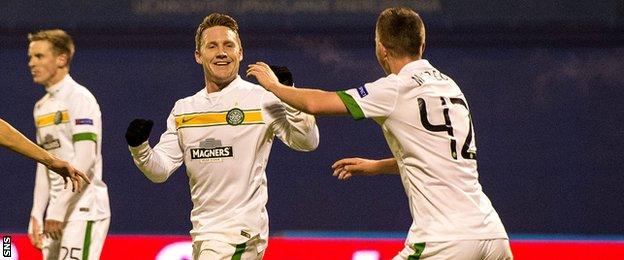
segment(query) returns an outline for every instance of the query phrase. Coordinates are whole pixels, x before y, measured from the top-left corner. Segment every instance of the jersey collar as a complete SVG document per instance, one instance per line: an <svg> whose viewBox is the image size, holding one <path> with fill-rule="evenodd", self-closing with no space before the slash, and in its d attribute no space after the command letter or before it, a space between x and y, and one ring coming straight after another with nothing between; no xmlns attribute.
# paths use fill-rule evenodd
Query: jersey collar
<svg viewBox="0 0 624 260"><path fill-rule="evenodd" d="M241 75L237 75L235 79L229 84L224 88L217 92L208 93L208 92L205 88L201 91L203 96L204 97L209 99L217 97L220 97L227 94L232 91L239 86L242 80L240 76Z"/></svg>
<svg viewBox="0 0 624 260"><path fill-rule="evenodd" d="M53 97L61 95L64 91L65 88L73 82L75 81L73 79L68 73L62 80L51 86L45 89L47 93L51 95Z"/></svg>
<svg viewBox="0 0 624 260"><path fill-rule="evenodd" d="M413 61L407 64L400 70L398 74L412 74L414 70L415 71L422 71L426 70L433 69L433 67L429 62L429 61L425 59L421 59L419 60Z"/></svg>

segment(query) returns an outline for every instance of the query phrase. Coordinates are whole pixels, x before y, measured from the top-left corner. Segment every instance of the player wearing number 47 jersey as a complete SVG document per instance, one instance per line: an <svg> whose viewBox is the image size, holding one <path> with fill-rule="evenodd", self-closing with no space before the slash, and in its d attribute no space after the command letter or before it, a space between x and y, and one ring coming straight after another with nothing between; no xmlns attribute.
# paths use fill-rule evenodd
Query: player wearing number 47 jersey
<svg viewBox="0 0 624 260"><path fill-rule="evenodd" d="M102 124L99 106L94 96L85 88L72 79L69 73L69 65L74 52L74 45L72 39L66 32L57 29L40 31L29 35L28 62L34 83L45 86L46 94L35 104L34 115L37 132L37 140L41 147L59 158L70 161L75 167L89 176L91 181L80 194L64 189L63 179L58 175L53 173L41 164L37 166L33 205L29 227L29 237L34 246L41 249L45 259L99 259L109 226L110 214L107 186L102 180L101 132Z"/></svg>
<svg viewBox="0 0 624 260"><path fill-rule="evenodd" d="M424 48L425 33L422 21L417 13L407 8L388 8L380 14L376 27L376 54L380 64L388 76L362 86L344 91L332 92L310 89L295 89L282 86L264 63L260 62L249 66L247 73L256 77L263 86L287 103L310 114L350 114L354 119L371 118L380 125L394 158L379 160L370 160L359 158L348 158L337 161L334 165L334 175L346 180L353 175L373 175L383 173L399 173L405 189L413 219L404 248L394 259L452 259L456 260L511 259L512 257L506 232L500 219L478 182L475 142L469 107L463 94L454 81L434 68L427 60L421 59Z"/></svg>

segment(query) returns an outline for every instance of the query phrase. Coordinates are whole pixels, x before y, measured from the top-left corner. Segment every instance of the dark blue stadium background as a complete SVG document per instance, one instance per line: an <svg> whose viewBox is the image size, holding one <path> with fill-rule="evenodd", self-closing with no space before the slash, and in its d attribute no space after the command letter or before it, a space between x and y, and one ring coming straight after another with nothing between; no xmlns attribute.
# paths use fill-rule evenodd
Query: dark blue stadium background
<svg viewBox="0 0 624 260"><path fill-rule="evenodd" d="M624 235L624 148L624 11L621 1L543 3L537 0L513 1L431 1L393 1L421 9L428 31L426 58L460 85L468 100L474 120L479 158L480 181L510 233ZM373 1L372 6L362 6L365 1L346 1L363 10L331 9L341 1L329 1L303 6L301 1L282 1L284 5L269 9L243 1L232 1L217 6L223 9L198 8L197 0L117 0L94 4L74 4L70 1L39 2L4 1L1 5L0 24L0 116L33 139L32 106L44 93L43 87L33 84L27 68L26 52L28 31L61 26L74 36L78 48L71 69L71 75L95 94L103 112L103 134L104 178L109 187L112 215L110 233L186 234L190 228L189 214L191 207L187 177L182 166L165 184L152 184L134 167L123 137L128 122L137 117L150 118L156 122L151 141L154 145L165 127L165 119L176 100L193 94L203 87L203 73L193 59L194 30L203 16L211 11L225 10L239 20L244 50L243 71L247 64L260 60L290 67L297 86L312 86L334 91L354 87L384 76L374 57L373 30L377 13L386 1ZM293 152L276 141L268 165L270 222L272 232L291 230L342 231L407 231L411 221L403 187L396 176L357 178L342 183L331 176L331 164L337 159L349 156L380 158L391 156L378 126L370 120L356 122L346 117L318 117L322 143L314 153ZM34 182L35 164L3 148L0 152L0 232L26 232Z"/></svg>

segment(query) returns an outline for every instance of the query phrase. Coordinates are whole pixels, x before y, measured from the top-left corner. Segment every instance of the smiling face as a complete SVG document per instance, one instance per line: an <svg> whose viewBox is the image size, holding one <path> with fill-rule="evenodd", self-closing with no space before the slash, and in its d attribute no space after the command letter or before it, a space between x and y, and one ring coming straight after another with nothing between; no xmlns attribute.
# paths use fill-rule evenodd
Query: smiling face
<svg viewBox="0 0 624 260"><path fill-rule="evenodd" d="M201 44L195 52L196 62L202 65L207 87L215 86L221 89L225 87L236 78L243 55L243 53L239 38L236 32L224 26L213 26L204 30L201 35Z"/></svg>
<svg viewBox="0 0 624 260"><path fill-rule="evenodd" d="M34 83L43 85L43 86L48 87L60 81L68 72L68 66L67 68L68 60L66 54L56 54L54 51L50 42L45 40L31 41L28 48L28 64Z"/></svg>

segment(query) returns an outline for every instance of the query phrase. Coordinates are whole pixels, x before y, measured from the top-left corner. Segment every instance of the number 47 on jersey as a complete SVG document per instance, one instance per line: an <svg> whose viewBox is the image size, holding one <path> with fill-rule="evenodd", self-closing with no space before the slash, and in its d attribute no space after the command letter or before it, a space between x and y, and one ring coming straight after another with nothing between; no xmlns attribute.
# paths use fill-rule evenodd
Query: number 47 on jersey
<svg viewBox="0 0 624 260"><path fill-rule="evenodd" d="M440 105L442 107L436 107L435 111L439 111L441 108L445 123L444 124L434 125L430 123L428 119L427 104L423 98L418 98L419 109L420 113L421 122L424 128L430 131L437 132L445 132L449 135L451 156L454 159L458 159L457 150L457 143L453 123L449 114L449 110L454 109L464 109L467 113L467 117L463 117L459 120L455 120L455 125L458 127L467 127L467 134L460 153L463 159L476 159L476 152L474 149L470 149L471 142L473 141L473 130L471 116L466 102L460 98L439 97L440 104L432 104L438 102L430 102L429 106L436 106Z"/></svg>

